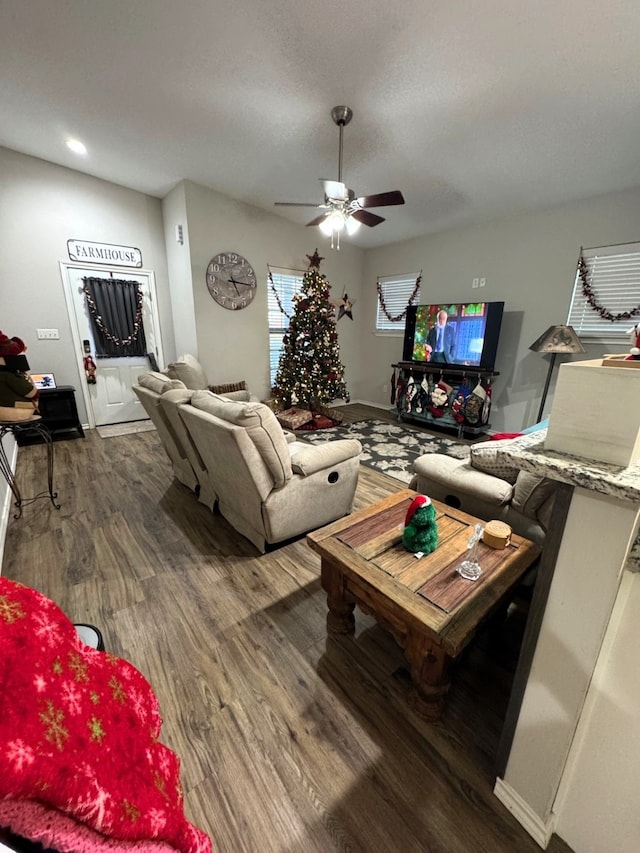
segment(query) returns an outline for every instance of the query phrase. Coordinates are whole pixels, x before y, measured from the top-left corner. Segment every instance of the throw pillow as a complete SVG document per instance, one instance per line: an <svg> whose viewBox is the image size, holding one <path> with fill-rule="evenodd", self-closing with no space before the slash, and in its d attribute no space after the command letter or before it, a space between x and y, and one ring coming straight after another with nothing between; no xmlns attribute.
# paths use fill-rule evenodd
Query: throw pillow
<svg viewBox="0 0 640 853"><path fill-rule="evenodd" d="M213 385L209 385L209 390L214 393L220 395L227 396L229 393L247 390L246 381L239 381L241 382Z"/></svg>
<svg viewBox="0 0 640 853"><path fill-rule="evenodd" d="M499 478L513 485L516 481L519 473L519 469L514 467L508 462L501 461L498 456L500 450L510 443L512 439L507 439L500 441L494 441L484 442L472 446L470 450L470 462L472 467L483 472Z"/></svg>

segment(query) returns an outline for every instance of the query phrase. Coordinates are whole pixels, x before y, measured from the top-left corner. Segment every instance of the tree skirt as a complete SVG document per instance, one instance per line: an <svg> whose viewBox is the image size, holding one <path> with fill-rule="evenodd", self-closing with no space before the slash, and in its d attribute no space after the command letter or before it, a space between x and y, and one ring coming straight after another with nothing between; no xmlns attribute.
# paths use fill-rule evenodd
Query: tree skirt
<svg viewBox="0 0 640 853"><path fill-rule="evenodd" d="M408 484L413 474L413 464L418 457L426 453L439 453L462 459L469 457L469 445L444 437L434 436L375 419L337 426L319 431L310 431L301 436L302 440L316 443L345 438L355 438L361 442L363 449L361 463Z"/></svg>

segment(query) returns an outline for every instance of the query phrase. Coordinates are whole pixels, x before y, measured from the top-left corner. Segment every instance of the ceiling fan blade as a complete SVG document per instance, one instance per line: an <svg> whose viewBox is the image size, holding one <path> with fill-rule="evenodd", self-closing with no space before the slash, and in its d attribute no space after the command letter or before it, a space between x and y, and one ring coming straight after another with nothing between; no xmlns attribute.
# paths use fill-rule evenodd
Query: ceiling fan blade
<svg viewBox="0 0 640 853"><path fill-rule="evenodd" d="M324 207L326 205L322 205L315 203L304 203L282 202L275 202L274 205L277 206L283 206L306 207L312 207L316 208L320 207Z"/></svg>
<svg viewBox="0 0 640 853"><path fill-rule="evenodd" d="M378 194L360 197L357 200L361 208L373 208L381 206L400 205L405 203L402 193L398 190Z"/></svg>
<svg viewBox="0 0 640 853"><path fill-rule="evenodd" d="M349 201L349 191L344 183L337 181L320 179L323 187L326 198L344 201Z"/></svg>
<svg viewBox="0 0 640 853"><path fill-rule="evenodd" d="M308 226L313 226L318 225L326 218L327 214L325 212L311 221L305 224Z"/></svg>
<svg viewBox="0 0 640 853"><path fill-rule="evenodd" d="M359 209L361 210L356 210L351 213L352 217L363 224L372 227L377 225L384 221L384 218L365 210Z"/></svg>

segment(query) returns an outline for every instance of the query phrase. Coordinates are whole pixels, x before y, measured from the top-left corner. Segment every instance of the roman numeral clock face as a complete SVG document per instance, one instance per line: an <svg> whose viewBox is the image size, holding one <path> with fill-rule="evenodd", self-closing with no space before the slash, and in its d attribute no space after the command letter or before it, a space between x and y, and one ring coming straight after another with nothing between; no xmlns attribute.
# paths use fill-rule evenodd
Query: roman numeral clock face
<svg viewBox="0 0 640 853"><path fill-rule="evenodd" d="M206 281L209 292L215 301L222 306L230 310L239 310L248 306L252 301L255 295L257 282L255 272L251 264L242 256L233 252L222 252L213 257L207 266L206 275Z"/></svg>

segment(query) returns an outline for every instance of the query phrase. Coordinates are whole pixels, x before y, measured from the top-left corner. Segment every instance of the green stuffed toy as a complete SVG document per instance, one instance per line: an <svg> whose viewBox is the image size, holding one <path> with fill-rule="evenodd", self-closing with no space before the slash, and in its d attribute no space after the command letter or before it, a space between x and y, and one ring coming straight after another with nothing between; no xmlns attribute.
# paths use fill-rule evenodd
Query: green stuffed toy
<svg viewBox="0 0 640 853"><path fill-rule="evenodd" d="M402 541L407 550L416 553L428 554L434 551L438 544L438 532L436 520L436 509L428 496L418 494L411 502L405 518L405 526Z"/></svg>

